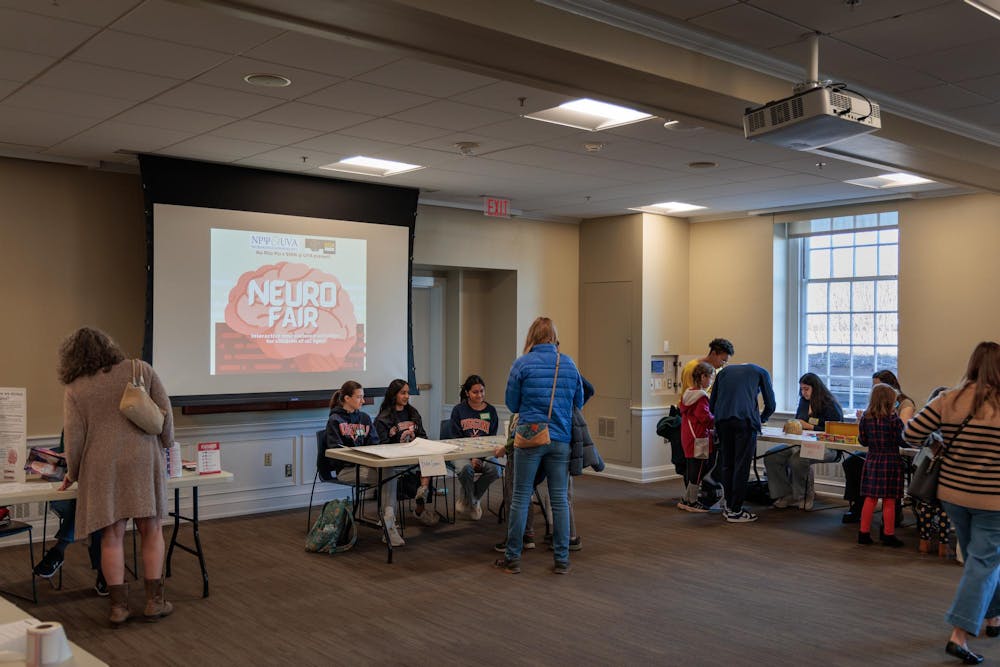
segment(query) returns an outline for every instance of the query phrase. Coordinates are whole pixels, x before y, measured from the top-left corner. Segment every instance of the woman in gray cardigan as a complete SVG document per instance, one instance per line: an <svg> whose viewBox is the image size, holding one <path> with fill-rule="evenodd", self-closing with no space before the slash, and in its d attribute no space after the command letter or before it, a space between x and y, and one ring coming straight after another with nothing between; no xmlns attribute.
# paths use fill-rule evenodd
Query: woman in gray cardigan
<svg viewBox="0 0 1000 667"><path fill-rule="evenodd" d="M136 364L152 399L166 414L160 435L149 435L126 418L118 409L124 386L132 380L132 363L109 336L100 330L81 328L65 340L60 349L59 378L65 386L64 407L64 427L68 469L61 488L65 491L74 481L79 483L76 519L76 533L83 535L102 529L102 569L108 584L111 604L110 621L115 628L131 616L128 606L128 586L125 582L123 537L128 519L134 518L142 538L142 555L146 594L145 619L151 621L172 613L172 605L163 599L162 567L164 548L161 520L166 512L166 473L163 449L171 445L173 438L173 421L169 397L153 368L141 360Z"/></svg>

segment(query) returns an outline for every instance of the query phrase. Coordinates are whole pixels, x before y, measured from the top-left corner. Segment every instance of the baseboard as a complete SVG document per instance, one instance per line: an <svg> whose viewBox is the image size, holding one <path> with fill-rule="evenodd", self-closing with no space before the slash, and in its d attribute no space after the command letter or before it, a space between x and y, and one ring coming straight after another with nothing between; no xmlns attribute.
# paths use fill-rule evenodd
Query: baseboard
<svg viewBox="0 0 1000 667"><path fill-rule="evenodd" d="M680 478L672 464L650 468L638 468L613 464L607 464L602 472L594 472L588 469L584 474L636 483L650 483Z"/></svg>

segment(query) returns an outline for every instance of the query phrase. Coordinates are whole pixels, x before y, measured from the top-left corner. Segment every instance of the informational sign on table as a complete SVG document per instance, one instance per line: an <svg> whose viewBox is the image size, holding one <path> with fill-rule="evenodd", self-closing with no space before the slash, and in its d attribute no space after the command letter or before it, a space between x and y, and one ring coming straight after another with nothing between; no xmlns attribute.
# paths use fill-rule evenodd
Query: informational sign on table
<svg viewBox="0 0 1000 667"><path fill-rule="evenodd" d="M209 474L221 472L221 451L219 442L208 442L206 443L198 443L197 448L197 472L200 474Z"/></svg>
<svg viewBox="0 0 1000 667"><path fill-rule="evenodd" d="M25 388L0 388L0 482L24 482L27 443L26 434L27 409Z"/></svg>

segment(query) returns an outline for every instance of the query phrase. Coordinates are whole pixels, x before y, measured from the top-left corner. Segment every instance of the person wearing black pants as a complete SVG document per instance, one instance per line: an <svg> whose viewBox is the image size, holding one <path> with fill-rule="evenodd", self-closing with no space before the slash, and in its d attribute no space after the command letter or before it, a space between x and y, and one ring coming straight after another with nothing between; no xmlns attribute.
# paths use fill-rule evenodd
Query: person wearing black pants
<svg viewBox="0 0 1000 667"><path fill-rule="evenodd" d="M727 508L723 515L727 522L740 523L756 521L759 516L742 508L750 469L756 450L756 437L763 423L773 414L776 408L774 393L769 373L763 368L754 364L740 364L725 367L717 374L710 400L710 411L714 416L720 443L720 467ZM763 397L764 409L758 413L758 396Z"/></svg>

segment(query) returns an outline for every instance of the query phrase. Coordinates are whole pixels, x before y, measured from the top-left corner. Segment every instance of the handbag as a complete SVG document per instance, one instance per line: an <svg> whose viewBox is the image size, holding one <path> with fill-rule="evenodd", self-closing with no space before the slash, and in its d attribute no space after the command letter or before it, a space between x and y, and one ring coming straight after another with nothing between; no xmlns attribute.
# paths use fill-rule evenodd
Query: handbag
<svg viewBox="0 0 1000 667"><path fill-rule="evenodd" d="M137 370L137 360L132 359L132 380L126 384L119 406L120 412L134 424L148 434L153 435L158 435L162 433L165 413L152 399L146 390L141 372Z"/></svg>
<svg viewBox="0 0 1000 667"><path fill-rule="evenodd" d="M706 433L706 437L701 438L697 437L690 421L688 422L689 428L694 439L693 456L694 459L707 459L709 456L710 444L710 439Z"/></svg>
<svg viewBox="0 0 1000 667"><path fill-rule="evenodd" d="M546 445L551 442L548 427L548 422L551 418L561 355L557 352L557 358L546 423L517 423L514 434L514 447L520 449L533 448Z"/></svg>
<svg viewBox="0 0 1000 667"><path fill-rule="evenodd" d="M915 469L912 473L910 482L907 488L908 495L922 502L930 504L936 502L938 489L941 462L945 453L950 446L961 433L972 418L971 412L961 424L959 428L949 442L941 447L935 454L930 447L921 448L914 460Z"/></svg>

